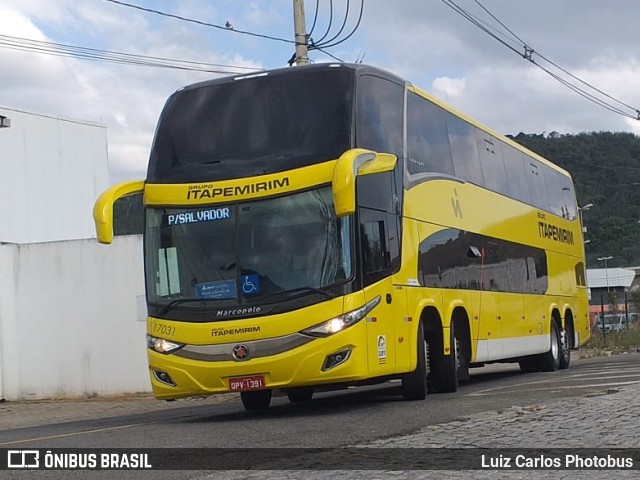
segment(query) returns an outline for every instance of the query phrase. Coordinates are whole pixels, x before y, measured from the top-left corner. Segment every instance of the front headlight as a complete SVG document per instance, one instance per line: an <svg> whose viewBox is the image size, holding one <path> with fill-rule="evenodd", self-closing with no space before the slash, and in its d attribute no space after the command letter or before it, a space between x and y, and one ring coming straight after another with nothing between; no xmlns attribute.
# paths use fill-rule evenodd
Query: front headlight
<svg viewBox="0 0 640 480"><path fill-rule="evenodd" d="M300 332L308 335L318 337L326 337L339 332L357 323L362 319L379 304L382 296L378 295L363 306L357 309L344 314Z"/></svg>
<svg viewBox="0 0 640 480"><path fill-rule="evenodd" d="M165 339L159 338L149 335L147 335L147 347L155 351L160 353L167 354L171 353L183 347L185 345L169 341Z"/></svg>

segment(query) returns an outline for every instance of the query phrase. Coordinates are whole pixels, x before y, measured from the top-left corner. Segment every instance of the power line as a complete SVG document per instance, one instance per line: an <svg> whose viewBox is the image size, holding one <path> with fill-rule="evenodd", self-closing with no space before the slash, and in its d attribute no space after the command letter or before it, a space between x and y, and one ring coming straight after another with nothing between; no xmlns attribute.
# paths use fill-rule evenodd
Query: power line
<svg viewBox="0 0 640 480"><path fill-rule="evenodd" d="M477 5L478 5L491 17L517 40L524 45L526 45L526 42L525 42L516 34L502 22L486 8L482 4L479 0L474 0Z"/></svg>
<svg viewBox="0 0 640 480"><path fill-rule="evenodd" d="M345 42L347 40L353 36L358 29L361 23L363 17L364 9L364 0L361 0L359 15L356 24L350 33L341 39L330 44L342 31L347 19L345 15L345 22L339 33L333 38L324 42L319 42L311 45L310 48L313 49L319 49L319 47L325 48L333 47ZM348 7L347 12L348 14Z"/></svg>
<svg viewBox="0 0 640 480"><path fill-rule="evenodd" d="M328 35L330 31L332 23L333 17L333 0L329 0L329 18L327 30L324 34L317 42L319 43L323 41Z"/></svg>
<svg viewBox="0 0 640 480"><path fill-rule="evenodd" d="M221 25L214 24L194 19L173 14L128 3L117 0L104 0L104 1L122 6L131 8L158 15L204 26L250 36L283 42L291 44L297 43L294 41L278 37L241 30Z"/></svg>
<svg viewBox="0 0 640 480"><path fill-rule="evenodd" d="M319 12L319 0L316 0L316 4L314 17L312 25L308 34L309 36L312 35L313 32L315 28Z"/></svg>
<svg viewBox="0 0 640 480"><path fill-rule="evenodd" d="M340 62L344 63L344 60L328 52L322 48L320 47L314 47L313 49L317 50L334 59Z"/></svg>
<svg viewBox="0 0 640 480"><path fill-rule="evenodd" d="M120 64L205 72L209 73L236 74L240 71L256 71L261 69L245 66L217 64L160 57L132 54L121 52L104 50L29 39L4 35L0 35L0 48L4 48L54 56L70 57L84 60L97 61Z"/></svg>
<svg viewBox="0 0 640 480"><path fill-rule="evenodd" d="M473 1L512 36L509 40L519 44L517 48L504 39L505 36L458 5L452 0L441 0L450 8L503 45L532 63L559 82L584 98L614 113L636 120L640 120L640 110L610 95L578 77L533 49L528 43L523 40L493 14L478 0ZM534 54L566 75L595 92L633 111L633 115L600 98L550 70L536 61ZM524 53L518 49L524 47ZM490 29L498 33L492 33Z"/></svg>
<svg viewBox="0 0 640 480"><path fill-rule="evenodd" d="M346 0L346 5L344 19L340 28L336 34L330 39L325 40L324 44L325 43L327 44L335 40L338 38L344 29L348 20L349 14L350 4L350 0ZM321 47L323 43L320 42Z"/></svg>

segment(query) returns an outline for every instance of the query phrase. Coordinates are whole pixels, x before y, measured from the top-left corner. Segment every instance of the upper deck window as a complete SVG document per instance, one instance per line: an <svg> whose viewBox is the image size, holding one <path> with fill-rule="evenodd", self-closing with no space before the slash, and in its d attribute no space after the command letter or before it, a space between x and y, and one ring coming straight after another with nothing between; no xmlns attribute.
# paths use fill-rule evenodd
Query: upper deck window
<svg viewBox="0 0 640 480"><path fill-rule="evenodd" d="M162 113L151 153L147 180L152 183L189 182L219 180L277 172L338 158L350 145L350 136L353 89L353 71L341 68L331 68L281 73L219 83L205 84L176 92L168 101Z"/></svg>

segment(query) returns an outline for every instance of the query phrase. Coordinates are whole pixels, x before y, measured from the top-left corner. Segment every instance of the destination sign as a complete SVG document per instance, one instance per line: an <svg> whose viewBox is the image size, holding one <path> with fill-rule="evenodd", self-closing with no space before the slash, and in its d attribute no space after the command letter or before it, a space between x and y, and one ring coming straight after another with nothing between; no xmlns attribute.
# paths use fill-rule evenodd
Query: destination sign
<svg viewBox="0 0 640 480"><path fill-rule="evenodd" d="M171 214L166 215L166 219L169 226L218 220L227 219L231 217L231 209L226 207L224 208L220 208L194 211Z"/></svg>

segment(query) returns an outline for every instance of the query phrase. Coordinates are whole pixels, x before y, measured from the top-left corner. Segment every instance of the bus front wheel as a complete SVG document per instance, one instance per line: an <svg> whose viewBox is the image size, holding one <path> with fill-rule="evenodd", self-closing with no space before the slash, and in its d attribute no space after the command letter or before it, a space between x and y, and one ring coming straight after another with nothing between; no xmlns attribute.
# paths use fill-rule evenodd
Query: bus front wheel
<svg viewBox="0 0 640 480"><path fill-rule="evenodd" d="M291 403L301 403L308 402L312 400L314 391L312 387L299 387L288 389L287 394L288 398Z"/></svg>
<svg viewBox="0 0 640 480"><path fill-rule="evenodd" d="M246 410L259 410L266 409L269 407L272 395L272 391L269 389L265 390L247 391L241 392L241 399L244 406Z"/></svg>
<svg viewBox="0 0 640 480"><path fill-rule="evenodd" d="M417 339L417 362L416 369L412 372L402 377L402 391L403 395L406 400L422 400L426 398L427 390L427 384L428 366L427 362L428 356L428 346L425 340L423 325L421 321L418 326Z"/></svg>

